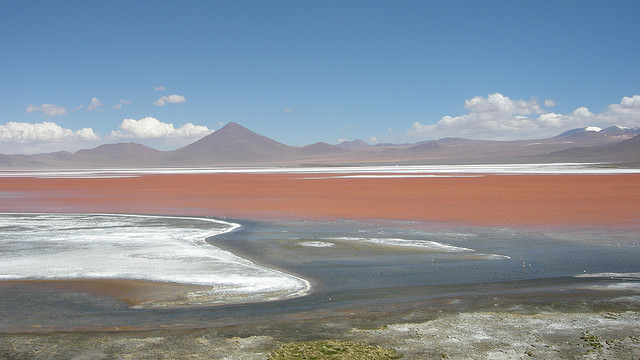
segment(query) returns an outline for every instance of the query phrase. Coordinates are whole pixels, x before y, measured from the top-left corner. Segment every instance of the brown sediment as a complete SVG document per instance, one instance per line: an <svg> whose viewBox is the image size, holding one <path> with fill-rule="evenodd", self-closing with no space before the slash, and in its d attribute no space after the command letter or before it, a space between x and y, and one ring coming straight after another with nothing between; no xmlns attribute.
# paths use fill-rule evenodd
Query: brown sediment
<svg viewBox="0 0 640 360"><path fill-rule="evenodd" d="M327 174L179 174L175 175L148 175L132 178L64 179L25 178L0 178L0 191L11 196L4 196L0 205L0 212L105 212L192 215L262 219L312 219L335 218L364 219L394 219L439 222L457 222L475 225L536 226L584 226L603 227L612 226L637 227L640 223L640 174L608 175L487 175L480 177L416 178L326 178Z"/></svg>
<svg viewBox="0 0 640 360"><path fill-rule="evenodd" d="M28 287L33 286L40 288L50 289L58 291L87 293L96 296L107 297L115 299L124 303L128 306L134 307L149 304L170 304L174 302L181 303L187 293L209 289L211 287L195 285L137 280L115 279L56 279L54 280L22 280L0 281L0 288L14 286Z"/></svg>

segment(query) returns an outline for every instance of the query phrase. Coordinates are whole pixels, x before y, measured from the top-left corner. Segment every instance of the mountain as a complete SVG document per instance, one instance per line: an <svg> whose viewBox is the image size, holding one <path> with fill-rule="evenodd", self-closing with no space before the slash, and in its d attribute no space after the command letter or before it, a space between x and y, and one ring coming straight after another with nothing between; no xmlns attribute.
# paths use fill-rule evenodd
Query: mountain
<svg viewBox="0 0 640 360"><path fill-rule="evenodd" d="M556 138L560 138L577 135L584 134L590 134L599 133L602 129L598 127L588 126L590 127L577 128L566 131L556 136Z"/></svg>
<svg viewBox="0 0 640 360"><path fill-rule="evenodd" d="M548 156L559 161L597 162L636 162L640 161L640 135L637 135L632 138L614 143L588 147L584 147L572 148L552 153Z"/></svg>
<svg viewBox="0 0 640 360"><path fill-rule="evenodd" d="M410 152L414 153L419 152L417 153L431 152L440 151L446 149L446 146L441 145L438 141L429 141L425 142L422 142L408 148L407 151Z"/></svg>
<svg viewBox="0 0 640 360"><path fill-rule="evenodd" d="M577 139L593 139L611 137L615 140L620 140L620 137L624 137L629 138L634 136L640 134L640 128L631 128L614 125L603 129L591 126L582 128L578 128L567 131L555 137L556 138L563 138L565 139L570 138L574 140Z"/></svg>
<svg viewBox="0 0 640 360"><path fill-rule="evenodd" d="M583 158L587 155L576 157L581 150L579 149L585 147L616 143L633 137L640 134L640 128L629 128L615 125L603 129L593 126L569 130L551 139L563 142L565 144L569 144L572 146L562 148L562 146L554 148L549 146L548 151L548 156L560 156L565 158L571 154L575 154L571 157ZM593 154L589 157L597 161ZM563 152L572 148L577 148L574 150ZM611 158L609 156L605 158Z"/></svg>
<svg viewBox="0 0 640 360"><path fill-rule="evenodd" d="M608 136L621 136L636 135L640 134L640 128L636 127L636 128L623 127L618 125L615 125L604 129L599 132Z"/></svg>
<svg viewBox="0 0 640 360"><path fill-rule="evenodd" d="M370 145L363 140L361 139L355 139L357 140L347 141L342 141L336 145L338 147L344 149L349 149L360 148L369 147Z"/></svg>
<svg viewBox="0 0 640 360"><path fill-rule="evenodd" d="M55 160L58 157L66 155L72 156L71 153L63 151L49 154L23 155L10 155L0 154L0 168L39 168L44 167L57 166Z"/></svg>
<svg viewBox="0 0 640 360"><path fill-rule="evenodd" d="M378 144L373 147L360 139L335 145L320 142L300 147L286 145L256 133L236 123L231 122L219 130L177 150L169 151L159 151L137 143L104 144L92 149L85 149L72 153L64 151L44 154L28 155L0 155L0 168L77 168L100 167L106 168L133 167L233 166L237 165L250 166L277 165L282 166L356 164L461 164L494 163L571 162L620 162L635 163L640 159L640 128L628 128L614 126L603 129L592 127L573 129L551 138L533 140L499 141L448 138L405 144Z"/></svg>
<svg viewBox="0 0 640 360"><path fill-rule="evenodd" d="M289 160L296 157L298 149L278 142L267 137L258 134L234 122L230 122L219 130L189 145L169 153L167 159L173 162L208 164L228 164L249 162L254 163Z"/></svg>
<svg viewBox="0 0 640 360"><path fill-rule="evenodd" d="M81 161L90 164L99 164L106 165L111 164L115 165L122 164L131 165L142 164L151 165L160 162L163 152L151 148L140 144L131 143L104 144L92 149L85 149L74 153L75 161Z"/></svg>
<svg viewBox="0 0 640 360"><path fill-rule="evenodd" d="M51 153L28 155L0 155L0 166L4 167L19 168L62 167L76 168L99 167L123 167L146 166L153 166L161 163L163 152L148 147L137 143L120 143L116 144L104 144L92 149L84 149L74 153L63 151Z"/></svg>
<svg viewBox="0 0 640 360"><path fill-rule="evenodd" d="M331 145L324 142L318 142L313 144L302 147L302 153L306 155L321 155L332 154L343 153L345 150L335 145Z"/></svg>

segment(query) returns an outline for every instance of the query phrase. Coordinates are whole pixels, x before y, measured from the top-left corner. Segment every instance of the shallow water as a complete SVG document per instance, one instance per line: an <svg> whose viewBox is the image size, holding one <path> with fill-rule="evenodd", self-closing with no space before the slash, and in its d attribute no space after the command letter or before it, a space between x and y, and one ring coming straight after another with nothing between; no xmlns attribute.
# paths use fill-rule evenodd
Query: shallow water
<svg viewBox="0 0 640 360"><path fill-rule="evenodd" d="M331 223L253 223L238 231L209 239L213 243L237 254L294 272L327 289L351 289L488 283L560 278L577 279L576 275L606 272L619 273L635 272L640 266L637 260L640 253L640 238L638 234L609 230L557 230L549 232L503 228L449 226L440 224L383 221L378 222L338 221ZM311 243L323 246L307 246Z"/></svg>
<svg viewBox="0 0 640 360"><path fill-rule="evenodd" d="M363 222L353 221L273 223L238 221L243 226L231 232L223 232L230 225L185 218L147 218L110 216L100 225L100 215L85 215L66 224L63 215L21 215L23 221L5 222L0 233L9 245L2 248L3 263L12 256L58 257L75 264L68 250L88 257L92 252L122 254L135 262L124 273L148 273L153 275L135 277L151 280L161 276L163 280L224 285L227 278L247 283L254 295L264 276L284 281L303 279L312 284L310 295L277 301L257 302L259 298L244 299L250 303L170 309L132 309L112 298L75 291L67 291L39 285L2 286L0 294L0 330L9 331L44 329L88 329L108 327L161 327L166 326L213 327L315 318L373 318L419 311L430 314L444 308L465 310L483 307L507 309L525 304L561 307L565 310L604 308L638 309L640 302L639 276L640 240L637 233L618 230L559 229L550 231L498 228L467 227L416 222ZM117 228L125 228L128 240L104 243L95 239L101 234L113 234ZM42 238L34 235L35 228L26 223L36 218L48 234ZM3 269L2 274L15 276L19 263L11 259ZM65 272L39 271L35 275L26 268L23 276L64 276ZM16 233L34 237L30 244L16 245ZM228 276L236 271L227 264L251 265L236 272L240 277ZM190 250L179 256L172 248L185 246ZM69 235L87 232L97 237L74 237ZM165 244L160 244L157 237L172 234ZM54 239L42 254L44 238ZM205 244L201 236L203 230L211 235ZM133 256L143 250L157 255ZM168 257L179 262L165 267ZM212 251L219 257L204 255L202 251ZM82 276L82 268L73 276ZM259 276L251 277L255 268ZM110 268L110 277L116 273Z"/></svg>

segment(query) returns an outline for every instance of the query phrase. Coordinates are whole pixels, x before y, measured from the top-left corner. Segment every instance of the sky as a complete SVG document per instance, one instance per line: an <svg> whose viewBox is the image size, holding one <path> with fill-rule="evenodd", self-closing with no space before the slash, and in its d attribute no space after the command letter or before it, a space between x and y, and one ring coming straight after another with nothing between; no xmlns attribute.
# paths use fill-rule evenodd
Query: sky
<svg viewBox="0 0 640 360"><path fill-rule="evenodd" d="M334 144L346 140L362 139L370 143L389 142L402 143L450 137L505 140L542 138L556 135L568 129L587 126L640 126L640 1L332 1L58 1L0 0L0 153L32 153L90 148L103 143L136 142L167 151L190 143L233 121L285 144L298 146L321 141Z"/></svg>

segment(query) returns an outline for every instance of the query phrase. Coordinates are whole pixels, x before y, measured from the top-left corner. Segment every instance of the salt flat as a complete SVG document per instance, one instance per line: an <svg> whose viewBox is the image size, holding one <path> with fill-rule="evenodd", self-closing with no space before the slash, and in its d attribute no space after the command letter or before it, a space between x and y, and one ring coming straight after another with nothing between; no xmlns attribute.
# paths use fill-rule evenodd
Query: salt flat
<svg viewBox="0 0 640 360"><path fill-rule="evenodd" d="M74 178L105 178L134 177L152 174L317 174L359 174L354 176L362 177L373 176L368 174L391 174L413 176L421 174L561 174L631 174L640 173L640 169L611 167L606 164L590 163L541 163L537 164L485 164L463 165L405 165L383 166L335 166L325 167L321 166L307 167L226 167L140 168L86 169L0 170L0 177Z"/></svg>
<svg viewBox="0 0 640 360"><path fill-rule="evenodd" d="M186 293L179 301L173 301L172 305L217 304L278 299L303 295L310 287L306 280L272 269L261 266L205 242L206 238L235 230L240 225L215 219L157 216L116 215L100 214L8 214L0 214L0 280L111 279L139 280L207 286L207 290ZM154 302L137 306L160 306ZM167 299L156 299L160 302Z"/></svg>

